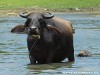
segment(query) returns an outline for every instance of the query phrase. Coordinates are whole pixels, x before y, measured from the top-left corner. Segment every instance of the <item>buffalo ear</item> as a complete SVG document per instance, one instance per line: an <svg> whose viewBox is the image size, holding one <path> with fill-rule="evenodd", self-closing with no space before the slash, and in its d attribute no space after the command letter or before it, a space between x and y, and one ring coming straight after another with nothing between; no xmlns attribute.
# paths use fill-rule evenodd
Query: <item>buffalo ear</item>
<svg viewBox="0 0 100 75"><path fill-rule="evenodd" d="M26 32L26 27L23 25L18 25L14 27L11 31L12 33L25 34Z"/></svg>
<svg viewBox="0 0 100 75"><path fill-rule="evenodd" d="M47 27L49 31L54 31L52 32L60 34L60 32L56 27L49 25L47 25Z"/></svg>

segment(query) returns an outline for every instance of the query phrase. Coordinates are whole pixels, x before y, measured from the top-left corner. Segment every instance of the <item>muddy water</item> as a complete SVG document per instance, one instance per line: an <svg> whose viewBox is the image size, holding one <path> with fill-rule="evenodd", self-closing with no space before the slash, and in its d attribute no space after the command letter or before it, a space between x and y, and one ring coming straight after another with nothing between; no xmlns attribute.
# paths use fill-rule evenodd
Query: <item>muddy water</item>
<svg viewBox="0 0 100 75"><path fill-rule="evenodd" d="M23 34L14 34L9 31L16 25L19 24L23 24L25 21L26 20L19 17L0 17L0 75L37 75L35 74L42 75L100 75L100 15L96 15L82 14L56 14L56 16L58 16L66 20L70 20L73 24L76 30L74 35L74 39L75 55L75 62L71 63L55 63L51 64L37 65L26 65L29 64L28 52L27 47L27 43L26 41L27 35ZM76 56L81 50L87 50L91 52L92 53L92 57L82 57L80 58ZM66 59L62 62L66 62L68 60Z"/></svg>

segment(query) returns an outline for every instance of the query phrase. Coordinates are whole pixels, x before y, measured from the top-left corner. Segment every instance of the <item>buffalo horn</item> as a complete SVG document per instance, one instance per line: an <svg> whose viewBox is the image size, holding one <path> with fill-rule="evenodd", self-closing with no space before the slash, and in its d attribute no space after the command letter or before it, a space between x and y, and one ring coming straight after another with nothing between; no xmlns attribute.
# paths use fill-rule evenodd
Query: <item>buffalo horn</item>
<svg viewBox="0 0 100 75"><path fill-rule="evenodd" d="M27 18L29 14L27 13L29 12L25 12L18 14L23 18Z"/></svg>
<svg viewBox="0 0 100 75"><path fill-rule="evenodd" d="M44 19L49 19L54 17L54 14L53 14L49 12L47 12L47 13L43 15Z"/></svg>

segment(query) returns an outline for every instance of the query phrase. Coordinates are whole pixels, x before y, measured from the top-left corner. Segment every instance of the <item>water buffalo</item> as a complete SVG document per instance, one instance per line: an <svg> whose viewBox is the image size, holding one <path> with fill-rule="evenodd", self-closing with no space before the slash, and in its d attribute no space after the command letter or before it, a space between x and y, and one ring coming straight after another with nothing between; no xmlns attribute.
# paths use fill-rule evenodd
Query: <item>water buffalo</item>
<svg viewBox="0 0 100 75"><path fill-rule="evenodd" d="M90 52L86 50L82 50L82 52L81 50L77 56L80 57L91 57L92 56L91 52Z"/></svg>
<svg viewBox="0 0 100 75"><path fill-rule="evenodd" d="M70 21L66 21L60 18L56 17L54 17L54 15L52 13L48 12L46 13L34 12L32 13L20 13L20 15L22 18L26 18L26 21L24 25L19 25L15 27L10 31L13 33L24 33L28 34L27 40L27 44L29 52L30 63L32 64L36 64L36 63L40 64L55 63L56 63L60 62L66 58L68 58L69 61L74 61L74 55L73 38L73 31L74 33L72 25Z"/></svg>

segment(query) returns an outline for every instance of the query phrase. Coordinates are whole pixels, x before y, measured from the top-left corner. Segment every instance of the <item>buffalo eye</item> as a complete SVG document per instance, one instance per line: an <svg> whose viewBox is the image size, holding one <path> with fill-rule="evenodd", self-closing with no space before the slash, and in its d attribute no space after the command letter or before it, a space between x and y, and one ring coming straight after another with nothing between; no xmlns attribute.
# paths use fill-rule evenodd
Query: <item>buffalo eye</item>
<svg viewBox="0 0 100 75"><path fill-rule="evenodd" d="M46 23L45 20L41 19L39 19L40 26L42 27L46 27Z"/></svg>
<svg viewBox="0 0 100 75"><path fill-rule="evenodd" d="M28 27L31 20L32 19L27 19L26 23L25 21L25 26Z"/></svg>

